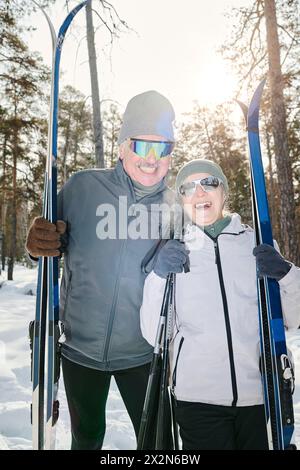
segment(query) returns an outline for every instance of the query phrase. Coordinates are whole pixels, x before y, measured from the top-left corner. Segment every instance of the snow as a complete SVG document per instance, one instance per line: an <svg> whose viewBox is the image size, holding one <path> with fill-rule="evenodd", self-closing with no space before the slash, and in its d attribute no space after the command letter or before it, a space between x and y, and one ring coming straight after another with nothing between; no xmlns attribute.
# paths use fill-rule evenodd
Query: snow
<svg viewBox="0 0 300 470"><path fill-rule="evenodd" d="M36 268L30 269L17 265L14 274L14 281L6 281L6 273L2 272L0 276L0 423L0 450L10 450L31 449L31 436L30 413L31 395L32 391L30 377L30 352L28 334L28 324L34 317L36 296L35 298L37 272ZM113 378L107 404L107 426L103 449L108 450L135 449L136 443L132 425ZM56 449L70 449L70 425L66 398L62 379L59 392L60 410L60 416L57 424Z"/></svg>
<svg viewBox="0 0 300 470"><path fill-rule="evenodd" d="M6 273L0 274L0 450L12 450L31 449L30 404L31 400L30 360L28 333L28 324L34 318L35 304L35 296L37 272L36 268L31 269L16 265L13 281L6 281ZM107 429L103 449L108 450L135 449L136 444L132 425L117 388L116 383L112 380L107 406ZM288 344L293 354L295 364L296 380L296 387L294 397L295 421L296 429L295 436L298 449L300 445L300 330L287 333ZM60 404L60 417L57 424L57 430L56 449L70 449L70 426L65 393L62 380L61 379L59 396Z"/></svg>

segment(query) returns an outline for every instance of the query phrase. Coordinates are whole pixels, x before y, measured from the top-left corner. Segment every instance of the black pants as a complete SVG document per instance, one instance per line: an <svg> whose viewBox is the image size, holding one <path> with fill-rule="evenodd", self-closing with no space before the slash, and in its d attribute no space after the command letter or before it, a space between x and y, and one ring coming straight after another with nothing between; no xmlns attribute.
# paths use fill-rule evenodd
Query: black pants
<svg viewBox="0 0 300 470"><path fill-rule="evenodd" d="M131 420L133 424L136 436L138 436L139 429L148 379L150 364L146 364L139 367L118 371L110 372L104 372L81 366L62 357L62 364L64 380L71 422L72 440L71 450L97 450L101 449L103 442L106 428L105 409L112 375L113 375Z"/></svg>
<svg viewBox="0 0 300 470"><path fill-rule="evenodd" d="M177 401L175 410L177 423L179 424L181 437L183 445L183 450L268 450L268 444L264 411L264 406L234 407L220 406L180 401Z"/></svg>

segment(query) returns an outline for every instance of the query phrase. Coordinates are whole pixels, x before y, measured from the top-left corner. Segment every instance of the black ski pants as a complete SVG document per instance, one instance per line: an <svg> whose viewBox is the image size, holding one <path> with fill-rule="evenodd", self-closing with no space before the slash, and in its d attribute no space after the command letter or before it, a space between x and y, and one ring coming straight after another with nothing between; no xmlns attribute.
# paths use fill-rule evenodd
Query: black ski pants
<svg viewBox="0 0 300 470"><path fill-rule="evenodd" d="M268 445L264 409L263 405L243 407L230 407L180 401L176 401L175 413L177 422L180 428L180 434L183 445L183 450L268 450Z"/></svg>
<svg viewBox="0 0 300 470"><path fill-rule="evenodd" d="M133 425L136 436L138 436L150 368L150 363L137 367L119 371L109 372L101 371L85 367L70 361L63 357L62 362L63 375L71 422L72 441L71 450L100 450L102 446L104 438L106 425L105 412L106 404L110 385L111 377L114 376L119 390Z"/></svg>

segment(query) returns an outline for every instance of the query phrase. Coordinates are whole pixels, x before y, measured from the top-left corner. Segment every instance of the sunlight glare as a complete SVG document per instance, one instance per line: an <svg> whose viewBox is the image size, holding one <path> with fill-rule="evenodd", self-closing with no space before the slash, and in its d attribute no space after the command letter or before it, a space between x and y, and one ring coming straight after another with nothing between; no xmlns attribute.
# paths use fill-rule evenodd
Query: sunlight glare
<svg viewBox="0 0 300 470"><path fill-rule="evenodd" d="M197 75L198 81L195 91L195 95L200 105L210 106L214 106L234 99L234 94L236 87L236 80L222 60L221 59L210 62L201 67Z"/></svg>

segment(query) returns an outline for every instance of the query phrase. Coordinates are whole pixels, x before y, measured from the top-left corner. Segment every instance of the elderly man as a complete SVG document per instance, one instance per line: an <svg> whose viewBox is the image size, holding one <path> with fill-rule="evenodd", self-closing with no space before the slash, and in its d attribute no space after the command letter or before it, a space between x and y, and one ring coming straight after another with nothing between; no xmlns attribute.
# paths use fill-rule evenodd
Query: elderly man
<svg viewBox="0 0 300 470"><path fill-rule="evenodd" d="M42 218L35 219L28 233L27 250L33 257L46 256L58 256L60 252L60 234L66 229L68 241L64 262L64 272L61 287L60 318L64 325L65 341L62 348L62 364L72 430L72 449L101 449L105 433L105 410L111 377L114 376L137 435L139 428L153 350L142 336L139 324L139 314L145 277L141 269L142 260L161 235L161 226L151 227L151 217L160 203L172 204L173 194L166 186L164 179L168 171L174 143L172 123L175 117L173 107L167 99L156 91L148 91L132 98L126 108L119 137L119 161L114 169L97 169L81 171L72 176L59 193L58 202L58 216L61 220L56 226Z"/></svg>

